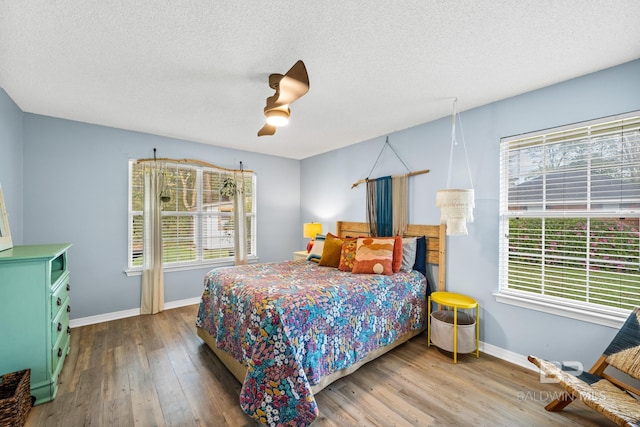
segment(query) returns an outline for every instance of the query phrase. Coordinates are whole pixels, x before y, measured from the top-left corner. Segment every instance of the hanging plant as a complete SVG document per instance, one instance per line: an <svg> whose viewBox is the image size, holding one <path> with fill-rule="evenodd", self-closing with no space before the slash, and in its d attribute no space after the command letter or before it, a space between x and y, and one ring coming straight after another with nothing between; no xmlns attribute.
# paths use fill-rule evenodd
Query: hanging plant
<svg viewBox="0 0 640 427"><path fill-rule="evenodd" d="M229 176L230 177L225 177L222 182L222 185L220 189L220 194L229 198L230 198L234 197L236 189L236 186L234 178Z"/></svg>

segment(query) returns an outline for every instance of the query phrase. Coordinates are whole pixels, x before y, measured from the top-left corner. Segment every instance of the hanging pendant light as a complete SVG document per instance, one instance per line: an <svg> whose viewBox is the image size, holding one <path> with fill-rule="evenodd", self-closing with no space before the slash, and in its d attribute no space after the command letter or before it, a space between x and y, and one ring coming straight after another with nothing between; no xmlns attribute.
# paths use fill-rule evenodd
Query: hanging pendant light
<svg viewBox="0 0 640 427"><path fill-rule="evenodd" d="M453 107L452 122L451 143L447 185L447 189L436 191L436 206L441 208L441 223L446 224L446 235L467 235L468 231L466 226L466 222L473 222L473 208L475 207L473 186L471 176L464 138L462 134L462 139L468 174L471 185L471 189L450 189L454 145L457 145L456 132L456 108L457 98L454 98Z"/></svg>
<svg viewBox="0 0 640 427"><path fill-rule="evenodd" d="M446 223L447 226L446 231L446 235L468 235L468 230L466 226L466 222L473 222L474 194L474 189L448 189L436 191L436 206L441 208L441 223Z"/></svg>

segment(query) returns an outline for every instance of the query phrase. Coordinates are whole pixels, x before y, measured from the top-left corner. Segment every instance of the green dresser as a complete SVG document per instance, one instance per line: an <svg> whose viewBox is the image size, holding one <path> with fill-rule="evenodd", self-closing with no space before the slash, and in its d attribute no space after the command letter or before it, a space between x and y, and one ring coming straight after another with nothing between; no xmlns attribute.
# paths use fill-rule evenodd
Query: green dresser
<svg viewBox="0 0 640 427"><path fill-rule="evenodd" d="M31 368L31 394L36 397L36 404L47 402L55 398L58 386L57 381L66 356L69 350L70 339L69 318L70 306L69 292L70 288L67 255L70 244L50 244L46 245L17 246L0 252L0 374Z"/></svg>

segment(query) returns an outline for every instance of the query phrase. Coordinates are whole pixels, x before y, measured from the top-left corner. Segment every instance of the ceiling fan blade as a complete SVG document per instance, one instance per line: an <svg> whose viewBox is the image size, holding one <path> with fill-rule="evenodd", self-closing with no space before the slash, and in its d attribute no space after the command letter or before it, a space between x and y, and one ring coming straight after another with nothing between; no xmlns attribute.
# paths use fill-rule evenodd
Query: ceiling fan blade
<svg viewBox="0 0 640 427"><path fill-rule="evenodd" d="M306 68L303 62L299 59L294 65L280 80L278 84L279 94L277 101L278 105L290 104L308 92L309 88L309 80Z"/></svg>
<svg viewBox="0 0 640 427"><path fill-rule="evenodd" d="M290 113L289 105L309 91L309 82L307 70L303 62L299 59L287 72L285 75L279 74L271 74L269 77L269 86L275 91L274 95L267 98L264 110L268 123L263 126L258 132L258 136L275 135L276 126L287 124Z"/></svg>
<svg viewBox="0 0 640 427"><path fill-rule="evenodd" d="M298 60L290 69L284 76L287 77L292 78L308 86L309 84L308 74L304 63L302 60Z"/></svg>
<svg viewBox="0 0 640 427"><path fill-rule="evenodd" d="M276 130L276 128L275 127L268 124L265 124L258 132L258 137L263 136L267 136L274 135Z"/></svg>
<svg viewBox="0 0 640 427"><path fill-rule="evenodd" d="M309 85L309 80L307 70L303 60L299 60L285 73L284 77L293 79L303 84L308 87Z"/></svg>

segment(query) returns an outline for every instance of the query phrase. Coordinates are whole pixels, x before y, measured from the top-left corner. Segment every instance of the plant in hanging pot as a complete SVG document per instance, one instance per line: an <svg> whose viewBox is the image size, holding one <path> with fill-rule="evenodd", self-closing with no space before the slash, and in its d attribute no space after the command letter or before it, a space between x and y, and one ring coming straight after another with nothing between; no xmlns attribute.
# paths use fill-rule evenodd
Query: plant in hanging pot
<svg viewBox="0 0 640 427"><path fill-rule="evenodd" d="M236 189L236 186L235 181L233 177L228 176L223 179L222 184L220 190L220 194L223 196L230 198L234 197Z"/></svg>

